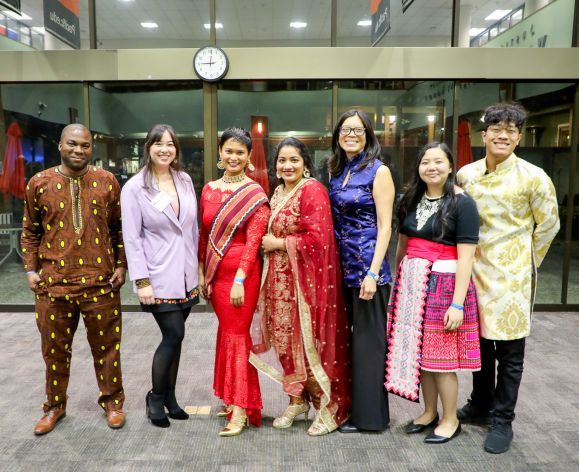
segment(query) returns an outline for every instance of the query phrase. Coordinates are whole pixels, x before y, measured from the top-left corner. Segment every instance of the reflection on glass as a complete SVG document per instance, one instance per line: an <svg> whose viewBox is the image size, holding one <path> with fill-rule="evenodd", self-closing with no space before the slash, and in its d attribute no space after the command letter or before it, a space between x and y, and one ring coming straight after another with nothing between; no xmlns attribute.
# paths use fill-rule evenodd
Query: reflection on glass
<svg viewBox="0 0 579 472"><path fill-rule="evenodd" d="M452 2L433 2L429 0L415 0L403 14L401 1L390 1L390 29L376 45L382 47L449 47L451 43L452 9ZM364 0L337 0L337 46L350 46L367 47L372 45L372 17L370 9L371 2Z"/></svg>
<svg viewBox="0 0 579 472"><path fill-rule="evenodd" d="M536 303L545 304L561 304L564 233L562 212L564 203L568 197L568 187L570 148L559 145L560 125L569 123L570 112L574 95L574 85L565 83L527 83L461 83L459 89L459 142L461 125L466 126L467 133L462 139L469 141L466 148L471 150L471 154L466 157L460 155L461 142L457 159L459 166L485 157L485 151L481 135L482 127L480 119L485 108L494 103L507 100L509 96L523 105L530 113L519 145L515 151L516 155L543 169L552 180L556 190L562 227L539 270L539 280L536 296ZM579 290L579 284L573 288L569 286L569 292Z"/></svg>
<svg viewBox="0 0 579 472"><path fill-rule="evenodd" d="M216 0L216 21L223 26L216 30L218 47L289 47L330 46L331 26L331 0L320 0L313 2L309 0L278 1L248 0Z"/></svg>
<svg viewBox="0 0 579 472"><path fill-rule="evenodd" d="M250 130L254 143L254 148L252 160L258 167L258 174L263 171L263 167L267 165L272 186L274 174L271 170L270 161L275 146L284 138L291 135L303 141L308 147L320 172L319 178L327 178L327 173L324 168L326 158L330 155L332 129L331 116L332 83L327 81L227 81L220 84L218 92L218 128L220 134L226 127L237 126ZM257 153L262 153L263 163L260 167ZM213 159L217 163L217 155Z"/></svg>
<svg viewBox="0 0 579 472"><path fill-rule="evenodd" d="M0 147L3 161L12 159L10 180L17 179L23 174L23 180L27 180L36 173L59 164L60 160L58 144L63 127L71 122L70 118L74 115L83 116L83 91L82 84L1 84L0 113L4 114L1 128ZM33 293L28 289L22 265L22 261L17 251L24 208L23 197L14 188L0 196L0 266L0 304L34 304ZM22 147L23 159L5 155L7 133L19 130L21 135L19 139Z"/></svg>
<svg viewBox="0 0 579 472"><path fill-rule="evenodd" d="M203 184L203 127L202 86L200 82L165 82L161 83L148 82L144 83L95 83L89 88L91 124L94 140L93 161L113 173L122 186L141 168L145 137L149 128L155 124L166 123L174 127L181 144L181 162L183 169L191 176L198 198ZM138 304L138 300L133 293L131 284L126 284L122 290L122 299L124 304Z"/></svg>
<svg viewBox="0 0 579 472"><path fill-rule="evenodd" d="M209 0L198 1L166 0L162 2L146 2L146 6L140 1L126 2L115 0L99 0L96 4L96 16L98 45L98 49L189 48L200 47L206 45L209 39L209 30L204 28L204 24L209 23ZM157 27L142 26L147 23L156 24Z"/></svg>

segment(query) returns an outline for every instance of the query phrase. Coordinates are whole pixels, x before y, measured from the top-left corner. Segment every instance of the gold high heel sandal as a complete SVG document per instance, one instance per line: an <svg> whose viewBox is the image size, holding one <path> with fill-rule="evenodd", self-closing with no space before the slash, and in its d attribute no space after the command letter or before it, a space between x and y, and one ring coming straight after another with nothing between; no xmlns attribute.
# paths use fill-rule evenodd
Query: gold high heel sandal
<svg viewBox="0 0 579 472"><path fill-rule="evenodd" d="M311 436L320 436L325 435L331 432L327 425L323 422L319 413L319 411L312 424L308 430L307 429L307 434Z"/></svg>
<svg viewBox="0 0 579 472"><path fill-rule="evenodd" d="M232 412L233 408L234 407L225 405L216 415L218 417L226 417Z"/></svg>
<svg viewBox="0 0 579 472"><path fill-rule="evenodd" d="M219 436L224 437L228 437L240 435L243 431L244 427L249 426L249 420L248 415L244 414L237 417L232 417L226 427L220 432L219 431Z"/></svg>
<svg viewBox="0 0 579 472"><path fill-rule="evenodd" d="M283 429L291 427L293 423L295 418L299 415L304 414L304 418L307 422L310 406L308 402L302 402L304 403L291 404L287 407L285 411L281 416L274 419L273 423L273 427L279 429Z"/></svg>

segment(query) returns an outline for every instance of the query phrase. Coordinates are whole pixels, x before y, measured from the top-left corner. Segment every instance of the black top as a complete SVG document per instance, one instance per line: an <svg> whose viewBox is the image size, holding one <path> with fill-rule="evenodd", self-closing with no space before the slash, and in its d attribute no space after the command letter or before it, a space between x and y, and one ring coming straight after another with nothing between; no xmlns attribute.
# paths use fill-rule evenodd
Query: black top
<svg viewBox="0 0 579 472"><path fill-rule="evenodd" d="M455 214L449 216L448 222L449 228L444 236L442 240L436 241L446 245L454 246L460 243L469 244L478 244L479 222L479 217L475 201L465 193L457 194L457 204ZM400 228L400 233L410 237L417 237L431 241L435 241L437 235L433 234L433 224L436 213L431 216L420 230L417 230L416 207L406 215L406 217Z"/></svg>

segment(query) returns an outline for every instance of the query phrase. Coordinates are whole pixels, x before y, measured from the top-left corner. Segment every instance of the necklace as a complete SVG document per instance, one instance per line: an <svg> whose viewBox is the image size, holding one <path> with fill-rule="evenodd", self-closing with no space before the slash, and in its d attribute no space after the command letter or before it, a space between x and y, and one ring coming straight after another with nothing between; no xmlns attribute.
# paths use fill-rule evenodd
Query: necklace
<svg viewBox="0 0 579 472"><path fill-rule="evenodd" d="M231 176L233 175L224 174L222 177L223 182L226 183L237 183L241 182L245 179L246 175L242 172L241 174Z"/></svg>
<svg viewBox="0 0 579 472"><path fill-rule="evenodd" d="M421 230L431 216L438 212L440 205L442 197L432 198L427 197L424 193L421 199L417 206L416 213L417 227L417 231Z"/></svg>

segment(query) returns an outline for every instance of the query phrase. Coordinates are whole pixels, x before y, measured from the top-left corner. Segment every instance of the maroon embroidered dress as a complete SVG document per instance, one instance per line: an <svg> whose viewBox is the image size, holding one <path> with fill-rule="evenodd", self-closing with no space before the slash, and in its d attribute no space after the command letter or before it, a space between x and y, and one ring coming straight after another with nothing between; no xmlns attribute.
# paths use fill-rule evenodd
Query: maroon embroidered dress
<svg viewBox="0 0 579 472"><path fill-rule="evenodd" d="M258 252L262 238L265 233L270 213L265 194L258 184L250 183L254 191L253 200L240 201L232 194L244 191L240 189L235 191L212 188L210 183L204 186L201 196L201 228L199 250L199 260L205 264L206 282L211 285L211 302L219 321L216 344L214 375L214 393L228 405L235 405L246 409L251 422L256 425L260 424L262 404L257 372L248 360L251 347L250 328L258 298L262 264ZM234 277L239 267L246 275L244 286L244 304L240 307L234 307L229 299Z"/></svg>
<svg viewBox="0 0 579 472"><path fill-rule="evenodd" d="M250 360L260 370L283 385L284 391L289 395L311 399L330 431L346 420L350 404L349 389L349 360L347 319L341 295L341 275L329 199L325 188L313 179L304 179L287 196L282 194L282 186L277 188L271 200L272 209L269 230L275 237L284 238L287 251L272 251L266 256L259 304L260 318L255 318L253 331L254 345ZM266 354L272 346L275 350L277 359Z"/></svg>

